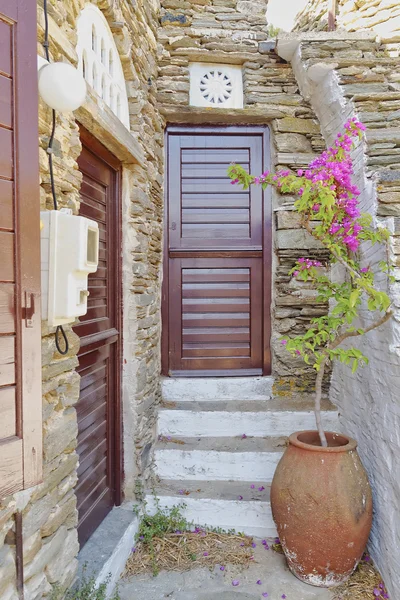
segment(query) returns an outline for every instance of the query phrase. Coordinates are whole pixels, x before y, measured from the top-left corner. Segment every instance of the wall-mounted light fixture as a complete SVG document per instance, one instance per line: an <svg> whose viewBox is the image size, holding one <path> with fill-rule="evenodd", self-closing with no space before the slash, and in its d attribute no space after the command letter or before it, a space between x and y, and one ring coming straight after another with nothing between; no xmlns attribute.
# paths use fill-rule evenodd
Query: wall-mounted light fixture
<svg viewBox="0 0 400 600"><path fill-rule="evenodd" d="M73 111L80 107L85 101L87 89L85 80L78 70L68 63L58 62L50 63L41 57L38 57L38 85L40 95L47 105L59 112L66 112Z"/></svg>

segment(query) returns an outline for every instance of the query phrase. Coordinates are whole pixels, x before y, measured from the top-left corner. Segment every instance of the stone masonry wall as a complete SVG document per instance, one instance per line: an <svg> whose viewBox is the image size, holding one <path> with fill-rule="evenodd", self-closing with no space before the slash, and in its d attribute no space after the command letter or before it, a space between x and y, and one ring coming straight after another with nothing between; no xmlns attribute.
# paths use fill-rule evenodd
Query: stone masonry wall
<svg viewBox="0 0 400 600"><path fill-rule="evenodd" d="M339 0L337 11L337 25L338 29L345 29L352 32L362 30L372 30L384 39L396 37L396 41L400 41L400 7L397 0ZM327 30L328 20L328 10L331 5L331 0L310 0L302 11L297 15L294 30L305 31L322 31Z"/></svg>
<svg viewBox="0 0 400 600"><path fill-rule="evenodd" d="M266 17L267 1L239 0L162 0L159 40L162 45L159 62L158 97L161 111L169 123L263 124L270 127L272 142L272 168L299 168L308 164L324 145L314 113L309 104L301 95L290 65L278 58L274 51L275 44L268 39ZM304 255L319 259L323 252L311 237L299 228L299 222L293 211L294 198L273 194L274 226L276 231L274 235L273 328L272 346L276 393L286 394L291 388L310 389L310 370L284 352L278 337L283 333L303 331L311 319L326 312L327 307L316 303L315 292L304 285L294 282L287 274L298 257ZM244 109L200 108L189 106L189 66L190 62L207 62L243 65Z"/></svg>
<svg viewBox="0 0 400 600"><path fill-rule="evenodd" d="M398 396L400 365L400 273L399 269L400 159L400 91L398 87L398 59L390 57L387 47L370 34L338 32L337 34L303 34L291 59L297 80L316 111L326 142L330 145L349 117L356 115L367 126L365 143L359 145L353 153L355 168L354 182L362 192L360 199L361 210L372 214L375 224L384 224L392 233L388 253L384 246L372 249L368 244L363 244L360 252L361 264L379 272L379 262L388 258L394 268L396 284L389 284L385 275L377 275L377 286L389 293L393 303L394 317L382 327L355 341L355 345L369 358L369 366L352 375L348 367L338 364L334 367L331 385L331 400L339 407L342 429L358 441L360 454L369 475L374 494L374 519L370 542L370 551L384 578L391 597L396 599L400 585L399 566L400 558L400 527L398 515L400 468L396 459L400 450L400 417ZM278 52L288 58L284 50L290 46L290 36L283 36L278 45ZM363 327L371 323L372 318L364 307L362 314ZM333 275L340 278L342 273L338 272Z"/></svg>
<svg viewBox="0 0 400 600"><path fill-rule="evenodd" d="M133 497L136 478L148 476L151 460L151 447L155 437L156 407L159 399L158 378L154 376L159 370L160 306L160 291L163 137L163 127L155 103L156 56L157 46L156 38L159 6L157 0L119 1L99 0L97 4L104 13L112 29L127 81L132 132L141 144L145 157L143 166L126 166L123 173L124 223L124 289L128 290L124 315L127 334L124 346L124 411L130 415L130 430L125 432L125 449L131 462L130 475L126 482L126 497ZM77 420L74 406L79 398L79 376L75 370L78 364L79 339L70 327L66 327L70 348L67 357L60 356L55 350L54 331L43 324L42 351L44 466L44 480L41 485L0 500L0 600L17 600L16 580L14 515L17 510L22 512L25 600L40 600L49 596L55 584L62 591L71 585L76 575L78 550L76 497L74 491L77 480ZM58 115L54 149L55 184L60 207L69 207L78 213L81 176L76 162L81 150L78 126L73 113ZM85 0L49 0L50 52L52 60L64 60L76 64L76 21ZM51 111L41 101L39 119L41 210L52 209L46 149L51 125ZM38 53L43 55L43 3L38 1Z"/></svg>

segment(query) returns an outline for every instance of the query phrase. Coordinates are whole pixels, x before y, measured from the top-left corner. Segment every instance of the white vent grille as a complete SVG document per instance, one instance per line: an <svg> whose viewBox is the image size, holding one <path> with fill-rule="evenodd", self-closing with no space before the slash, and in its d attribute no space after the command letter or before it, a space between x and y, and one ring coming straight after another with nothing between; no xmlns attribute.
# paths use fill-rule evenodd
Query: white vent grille
<svg viewBox="0 0 400 600"><path fill-rule="evenodd" d="M200 90L203 97L209 102L216 105L225 103L232 95L232 82L228 75L219 69L214 69L205 73L200 82Z"/></svg>
<svg viewBox="0 0 400 600"><path fill-rule="evenodd" d="M217 65L205 63L193 63L189 66L190 72L190 104L194 106L226 108L243 108L243 90L242 71L240 66Z"/></svg>
<svg viewBox="0 0 400 600"><path fill-rule="evenodd" d="M77 25L77 31L78 37L77 50L79 62L78 67L81 71L85 79L97 93L103 101L129 130L129 112L125 81L119 55L109 26L103 14L96 6L89 4L81 11Z"/></svg>

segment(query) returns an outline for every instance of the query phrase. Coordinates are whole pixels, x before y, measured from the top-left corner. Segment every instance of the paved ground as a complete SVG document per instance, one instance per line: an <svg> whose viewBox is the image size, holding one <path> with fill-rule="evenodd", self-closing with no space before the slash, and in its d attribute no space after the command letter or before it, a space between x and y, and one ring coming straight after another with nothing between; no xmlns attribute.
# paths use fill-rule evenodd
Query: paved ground
<svg viewBox="0 0 400 600"><path fill-rule="evenodd" d="M228 565L223 572L217 567L212 571L202 568L183 573L173 572L162 572L155 579L151 576L144 575L121 581L119 589L122 600L262 600L266 597L270 600L281 600L284 596L288 600L332 600L331 592L304 584L295 578L288 569L283 556L276 553L271 550L266 550L258 540L254 555L256 559L249 569L244 570ZM239 586L232 586L233 580L239 580ZM256 584L259 579L262 584ZM268 597L262 594L268 593Z"/></svg>

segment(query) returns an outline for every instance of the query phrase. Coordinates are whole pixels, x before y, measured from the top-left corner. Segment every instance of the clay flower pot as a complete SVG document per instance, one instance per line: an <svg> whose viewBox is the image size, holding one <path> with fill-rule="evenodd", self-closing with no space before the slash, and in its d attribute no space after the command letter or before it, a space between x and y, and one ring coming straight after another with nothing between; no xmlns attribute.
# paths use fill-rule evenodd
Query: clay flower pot
<svg viewBox="0 0 400 600"><path fill-rule="evenodd" d="M367 475L356 450L357 442L343 434L326 433L328 448L321 447L317 431L304 431L291 434L289 444L275 472L271 490L271 501L273 515L290 570L299 579L309 584L321 587L332 587L341 584L351 575L361 558L369 536L372 519L372 497Z"/></svg>

